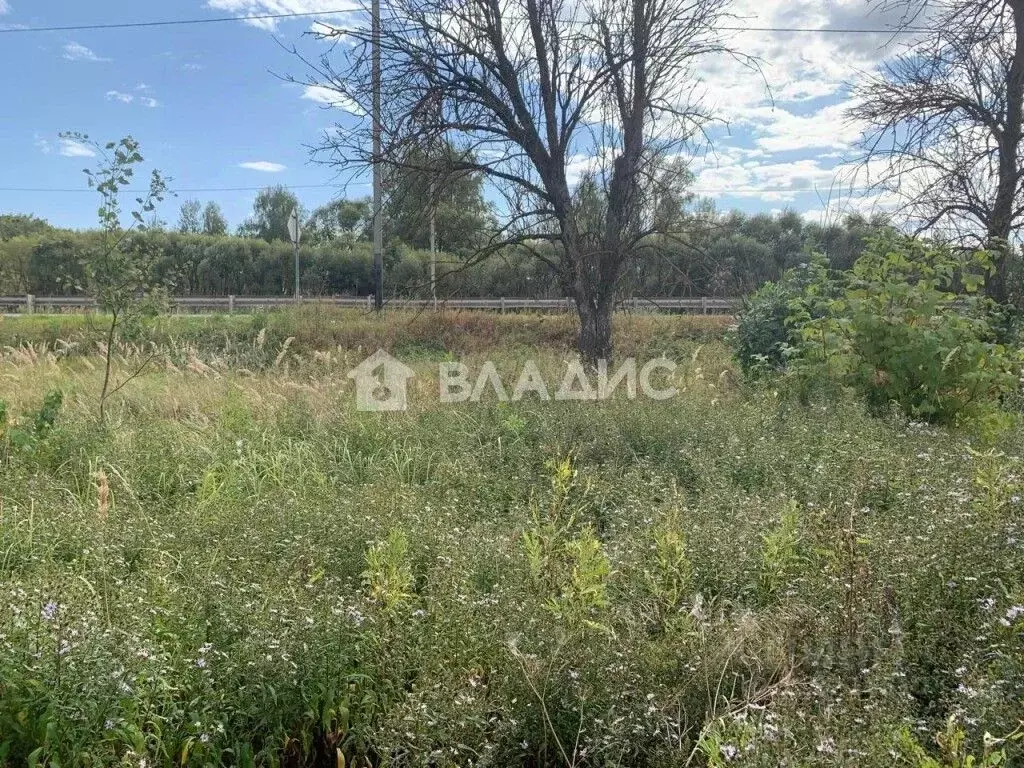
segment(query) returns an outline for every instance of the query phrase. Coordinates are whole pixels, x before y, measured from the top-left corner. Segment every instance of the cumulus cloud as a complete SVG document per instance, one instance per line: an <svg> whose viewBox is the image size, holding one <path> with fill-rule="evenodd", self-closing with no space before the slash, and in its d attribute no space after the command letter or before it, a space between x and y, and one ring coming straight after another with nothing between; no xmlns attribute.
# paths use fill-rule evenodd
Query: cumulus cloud
<svg viewBox="0 0 1024 768"><path fill-rule="evenodd" d="M714 160L696 163L693 169L696 177L695 188L699 194L709 197L723 197L754 198L776 202L790 202L796 200L798 195L810 195L823 198L835 193L835 185L849 185L845 166L825 166L818 159L808 158L789 161L759 161L735 152L723 152Z"/></svg>
<svg viewBox="0 0 1024 768"><path fill-rule="evenodd" d="M206 4L207 8L235 16L252 16L282 14L323 14L324 19L338 19L337 11L353 11L359 9L359 3L353 0L208 0ZM278 27L278 19L253 19L245 22L258 28L271 31Z"/></svg>
<svg viewBox="0 0 1024 768"><path fill-rule="evenodd" d="M365 115L365 111L357 104L349 98L328 87L312 85L306 85L303 91L302 98L327 106L337 108L355 115Z"/></svg>
<svg viewBox="0 0 1024 768"><path fill-rule="evenodd" d="M703 61L697 72L703 87L704 103L728 124L728 129L712 131L716 154L695 164L699 185L728 194L774 202L807 201L851 185L842 159L849 157L864 128L846 117L854 103L850 88L895 52L903 40L887 32L899 23L899 8L886 11L863 0L734 0L733 11L737 16L728 24L741 29L727 34L730 48L756 58L756 65L748 65L724 54ZM881 30L870 34L766 32L765 27L840 30ZM759 187L771 190L761 194L754 190Z"/></svg>
<svg viewBox="0 0 1024 768"><path fill-rule="evenodd" d="M756 140L756 146L773 153L799 150L820 149L844 150L851 147L862 133L862 127L847 117L847 111L852 104L850 98L807 114L798 115L779 107L762 107L751 110L744 119L755 134L760 134Z"/></svg>
<svg viewBox="0 0 1024 768"><path fill-rule="evenodd" d="M715 57L704 64L701 73L710 100L730 119L741 119L747 111L772 102L798 102L840 94L846 83L857 79L893 52L898 43L889 33L864 34L771 32L750 30L731 33L728 42L732 48L757 59L759 70L747 66L730 56ZM734 27L818 28L836 30L892 28L898 20L894 10L886 15L864 0L736 0Z"/></svg>
<svg viewBox="0 0 1024 768"><path fill-rule="evenodd" d="M62 137L59 141L59 153L65 157L95 157L96 153L92 148L83 143L67 137Z"/></svg>
<svg viewBox="0 0 1024 768"><path fill-rule="evenodd" d="M124 104L130 104L135 103L148 108L154 108L159 106L159 102L154 98L150 96L141 95L137 96L133 94L115 90L111 90L106 93L107 100L113 101L117 101ZM143 84L136 87L136 90L149 90L149 86Z"/></svg>
<svg viewBox="0 0 1024 768"><path fill-rule="evenodd" d="M63 49L63 58L72 61L107 62L110 58L101 57L89 48L79 43L73 41L66 44Z"/></svg>
<svg viewBox="0 0 1024 768"><path fill-rule="evenodd" d="M238 164L240 168L268 173L277 173L286 170L286 166L278 163L266 161L249 161Z"/></svg>
<svg viewBox="0 0 1024 768"><path fill-rule="evenodd" d="M2 15L10 12L10 6L6 0L0 0L0 15Z"/></svg>

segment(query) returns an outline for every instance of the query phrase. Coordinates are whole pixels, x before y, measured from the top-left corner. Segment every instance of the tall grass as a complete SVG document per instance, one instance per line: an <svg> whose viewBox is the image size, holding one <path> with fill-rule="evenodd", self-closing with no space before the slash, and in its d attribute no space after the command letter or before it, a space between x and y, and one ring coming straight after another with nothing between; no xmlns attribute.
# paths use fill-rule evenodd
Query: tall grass
<svg viewBox="0 0 1024 768"><path fill-rule="evenodd" d="M619 329L619 349L677 358L679 397L671 401L537 402L439 405L435 362L458 353L475 370L487 356L512 377L528 355L554 376L566 352L564 319L495 318L491 338L480 315L452 320L435 349L409 328L358 318L303 339L299 326L313 319L281 316L256 329L249 318L221 320L245 328L224 340L167 332L156 363L114 401L105 426L95 421L96 366L86 349L69 355L53 345L14 348L0 358L0 398L8 401L0 492L0 765L626 766L927 765L922 755L944 760L934 734L963 734L963 753L1022 755L1015 743L986 745L984 734L1008 735L1024 715L1024 559L1019 435L994 448L936 428L868 417L856 404L804 409L737 384L727 348L660 319L627 319ZM380 345L404 351L418 373L407 414L356 412L347 370ZM52 428L18 441L51 388L63 391L64 406ZM145 350L124 347L125 367Z"/></svg>

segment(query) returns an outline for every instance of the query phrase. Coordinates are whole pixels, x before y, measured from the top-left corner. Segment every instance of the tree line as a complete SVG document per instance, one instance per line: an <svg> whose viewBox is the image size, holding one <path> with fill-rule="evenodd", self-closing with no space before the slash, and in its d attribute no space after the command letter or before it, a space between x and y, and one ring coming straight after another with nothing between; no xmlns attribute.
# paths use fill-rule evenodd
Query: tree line
<svg viewBox="0 0 1024 768"><path fill-rule="evenodd" d="M623 276L619 288L620 296L743 296L817 253L825 254L837 269L849 268L871 235L888 226L883 219L854 216L828 226L808 222L797 213L747 215L736 211L720 214L708 203L687 212L686 237L653 237ZM252 215L234 236L218 225L211 234L205 225L217 208L186 201L176 228L149 227L128 237L124 245L136 262L148 265L154 282L172 294L185 296L290 295L293 283L293 255L285 220L293 205L302 208L287 190L271 189L259 195ZM558 260L557 245L546 241L506 245L481 261L474 256L490 229L468 213L463 199L438 216L437 292L439 297L560 297L572 294L546 261ZM99 248L101 232L61 230L33 216L0 215L0 294L79 295L87 290L84 255ZM312 296L364 296L372 293L372 257L369 226L370 203L365 200L341 200L304 217L307 223L300 255L302 293ZM424 297L430 296L428 240L414 209L390 219L385 249L386 289L389 296Z"/></svg>

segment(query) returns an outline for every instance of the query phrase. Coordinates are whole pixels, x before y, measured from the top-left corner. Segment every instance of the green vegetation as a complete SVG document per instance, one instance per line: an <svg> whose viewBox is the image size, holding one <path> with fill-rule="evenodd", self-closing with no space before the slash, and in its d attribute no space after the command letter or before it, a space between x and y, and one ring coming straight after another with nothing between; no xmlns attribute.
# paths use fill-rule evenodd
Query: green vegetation
<svg viewBox="0 0 1024 768"><path fill-rule="evenodd" d="M1001 428L1017 421L1001 407L1020 389L1023 358L1020 350L999 341L1005 313L979 294L994 267L989 252L956 251L891 233L874 239L849 271L834 272L820 259L786 274L778 284L767 284L754 296L740 321L738 355L746 371L783 371L804 399L833 385L849 387L864 399L873 413L878 414L894 406L908 417L935 423Z"/></svg>
<svg viewBox="0 0 1024 768"><path fill-rule="evenodd" d="M475 370L488 358L511 379L529 356L555 381L574 336L570 317L398 314L384 319L308 308L264 316L147 319L113 357L118 371L131 371L155 342L160 357L109 403L106 424L97 423L93 399L102 373L87 318L23 318L0 321L0 399L5 400L0 500L0 764L70 766L340 765L373 766L948 766L1013 764L1023 758L1017 728L1024 715L1024 445L1018 431L992 433L991 442L888 414L875 418L853 398L801 405L775 386L744 383L726 346L704 318L617 317L615 345L622 355L666 355L679 362L672 401L502 402L441 406L437 401L437 362L457 357ZM358 413L346 373L380 345L416 369L407 413Z"/></svg>
<svg viewBox="0 0 1024 768"><path fill-rule="evenodd" d="M622 296L740 296L781 275L786 269L810 260L814 252L828 252L834 268L848 268L883 222L851 217L841 225L823 227L807 223L797 214L746 216L738 213L720 214L705 206L689 211L678 200L665 216L681 222L672 225L687 232L645 248L622 279ZM279 194L261 194L253 218L243 230L249 237L225 236L219 212L206 210L201 218L196 201L185 201L177 232L151 228L128 246L154 265L155 273L167 290L176 295L290 295L293 284L293 249L282 237L294 197L278 200ZM479 264L469 258L478 244L466 231L467 203L460 197L438 208L438 292L441 297L507 296L538 297L567 295L556 276L525 247L509 246ZM0 216L0 294L75 295L83 291L82 257L102 238L99 233L56 230L28 217ZM341 201L315 212L308 220L300 254L302 289L308 295L367 295L372 293L372 254L367 227L369 206L365 201ZM416 186L410 186L407 198L413 210L394 219L403 228L385 241L386 290L390 296L429 296L429 239L420 230L423 208Z"/></svg>

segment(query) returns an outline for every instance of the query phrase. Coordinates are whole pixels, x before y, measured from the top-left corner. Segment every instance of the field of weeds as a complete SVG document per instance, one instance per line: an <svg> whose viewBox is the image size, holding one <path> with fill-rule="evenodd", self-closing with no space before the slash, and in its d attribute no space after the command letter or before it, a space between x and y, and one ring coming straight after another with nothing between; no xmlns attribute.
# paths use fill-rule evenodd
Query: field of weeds
<svg viewBox="0 0 1024 768"><path fill-rule="evenodd" d="M1024 516L1019 434L985 445L964 434L867 414L853 402L798 406L782 392L742 384L722 335L728 321L700 318L620 317L616 345L622 357L674 359L677 396L663 402L617 396L604 401L438 402L438 362L459 360L475 371L488 359L509 383L529 358L557 383L574 333L569 317L419 314L386 319L313 310L264 316L156 319L114 355L116 377L149 365L111 399L105 424L96 414L102 368L97 335L86 318L0 320L0 473L0 765L101 766L924 766L994 765L1024 759L1013 734L1024 714ZM405 413L359 413L348 371L380 346L396 354L416 372Z"/></svg>

